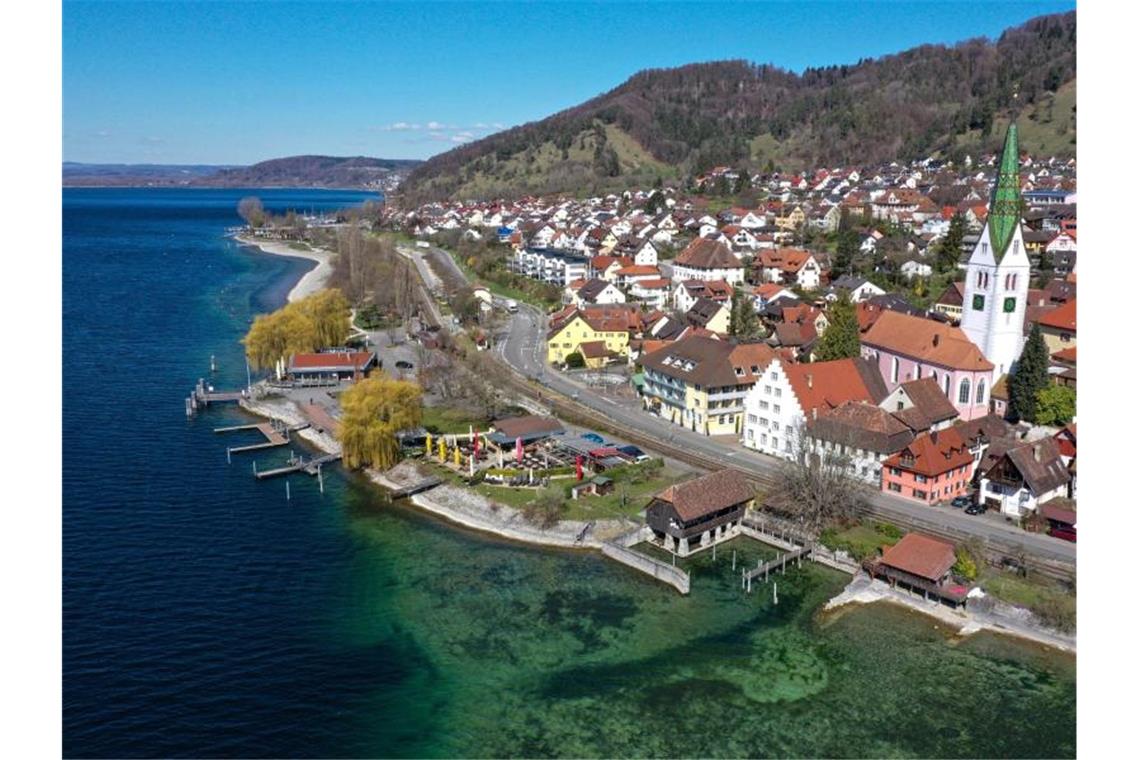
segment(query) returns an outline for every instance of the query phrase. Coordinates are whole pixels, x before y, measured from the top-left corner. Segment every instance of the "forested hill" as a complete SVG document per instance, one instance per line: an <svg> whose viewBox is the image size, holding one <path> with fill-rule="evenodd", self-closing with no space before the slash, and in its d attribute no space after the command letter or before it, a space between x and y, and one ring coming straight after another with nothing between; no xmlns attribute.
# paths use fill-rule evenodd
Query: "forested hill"
<svg viewBox="0 0 1140 760"><path fill-rule="evenodd" d="M731 60L640 72L612 91L550 117L501 132L434 157L415 169L400 189L408 202L452 197L473 198L614 188L667 176L684 179L716 165L758 169L772 166L788 170L819 166L858 165L937 154L950 158L997 148L1009 113L1017 113L1025 151L1068 156L1075 154L1076 14L1072 12L1040 17L1004 32L996 42L982 38L951 45L925 45L897 54L847 65L810 69L800 75L771 66Z"/></svg>
<svg viewBox="0 0 1140 760"><path fill-rule="evenodd" d="M361 188L377 189L394 187L420 161L363 157L337 157L308 155L274 159L247 166L128 164L90 164L67 162L63 164L63 186L131 186L154 187L178 186L201 187L246 187Z"/></svg>
<svg viewBox="0 0 1140 760"><path fill-rule="evenodd" d="M201 180L196 183L219 187L303 187L358 188L379 186L394 173L406 173L421 162L414 160L384 159L365 157L338 157L306 155L269 160L250 166L223 170L212 176Z"/></svg>

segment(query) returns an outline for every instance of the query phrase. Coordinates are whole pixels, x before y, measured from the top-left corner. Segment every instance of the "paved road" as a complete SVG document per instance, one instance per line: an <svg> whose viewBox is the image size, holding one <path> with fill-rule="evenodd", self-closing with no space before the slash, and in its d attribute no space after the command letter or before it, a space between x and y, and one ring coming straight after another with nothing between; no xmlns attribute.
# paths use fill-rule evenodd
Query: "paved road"
<svg viewBox="0 0 1140 760"><path fill-rule="evenodd" d="M714 458L763 478L774 477L781 461L737 444L730 444L678 427L640 409L635 401L625 401L601 395L544 365L545 317L530 305L520 304L520 309L511 321L509 330L494 349L504 361L541 384L609 417L617 424ZM1047 559L1075 563L1076 549L1074 544L1047 536L1025 532L996 515L970 516L949 507L928 507L879 492L872 495L870 501L877 512L887 517L894 515L929 524L933 527L959 531L991 540L1022 545L1026 552Z"/></svg>
<svg viewBox="0 0 1140 760"><path fill-rule="evenodd" d="M745 448L738 443L730 444L679 427L640 409L636 401L627 401L603 395L546 366L544 357L546 322L545 315L529 304L519 303L519 310L512 318L505 333L496 336L495 352L501 359L521 373L549 388L609 417L615 424L715 459L765 479L773 477L781 464L780 460ZM1022 546L1027 553L1046 559L1076 564L1076 548L1074 544L1044 535L1027 533L996 515L970 516L948 507L929 507L876 491L869 499L876 513L888 517L902 517L916 524L926 523L934 529L957 531L989 540ZM427 268L420 256L407 249L403 253L416 262L422 273ZM444 258L463 276L450 256L444 252Z"/></svg>

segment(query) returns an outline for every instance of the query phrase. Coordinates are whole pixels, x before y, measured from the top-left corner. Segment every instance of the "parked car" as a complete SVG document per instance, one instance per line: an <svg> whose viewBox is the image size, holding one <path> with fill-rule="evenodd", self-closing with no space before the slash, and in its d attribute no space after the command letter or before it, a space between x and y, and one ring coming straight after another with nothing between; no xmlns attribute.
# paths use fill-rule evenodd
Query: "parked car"
<svg viewBox="0 0 1140 760"><path fill-rule="evenodd" d="M605 443L603 437L595 433L587 432L582 434L582 438L593 442L599 444Z"/></svg>
<svg viewBox="0 0 1140 760"><path fill-rule="evenodd" d="M968 496L960 496L954 498L950 503L951 507L961 509L970 506L973 502Z"/></svg>
<svg viewBox="0 0 1140 760"><path fill-rule="evenodd" d="M399 369L404 370L408 370L412 369L414 365L412 363L405 360L399 360L395 362L395 366Z"/></svg>
<svg viewBox="0 0 1140 760"><path fill-rule="evenodd" d="M983 505L975 504L971 504L964 510L966 514L971 515L975 515L982 514L986 511L986 507Z"/></svg>
<svg viewBox="0 0 1140 760"><path fill-rule="evenodd" d="M1048 535L1074 543L1076 542L1076 530L1074 525L1072 528L1058 527L1049 528Z"/></svg>

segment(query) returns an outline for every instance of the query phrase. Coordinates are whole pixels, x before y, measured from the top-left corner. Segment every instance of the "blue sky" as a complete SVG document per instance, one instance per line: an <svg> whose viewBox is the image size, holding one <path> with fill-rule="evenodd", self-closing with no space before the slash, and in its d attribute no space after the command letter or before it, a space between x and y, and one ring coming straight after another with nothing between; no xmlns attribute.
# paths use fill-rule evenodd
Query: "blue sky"
<svg viewBox="0 0 1140 760"><path fill-rule="evenodd" d="M392 158L424 158L505 127L536 120L617 86L639 69L739 57L801 71L804 67L854 62L930 42L953 42L979 36L991 37L1034 16L1072 9L1074 2L957 2L553 3L283 3L66 2L63 17L64 158L73 161L141 163L248 163L293 154L364 155Z"/></svg>

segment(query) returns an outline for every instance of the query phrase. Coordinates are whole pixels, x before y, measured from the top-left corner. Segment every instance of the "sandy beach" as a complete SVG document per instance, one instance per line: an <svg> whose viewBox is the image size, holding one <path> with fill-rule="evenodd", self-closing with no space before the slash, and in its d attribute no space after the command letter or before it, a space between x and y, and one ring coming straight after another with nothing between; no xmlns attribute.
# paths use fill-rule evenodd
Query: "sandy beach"
<svg viewBox="0 0 1140 760"><path fill-rule="evenodd" d="M287 298L288 302L294 302L321 290L325 285L331 273L331 260L334 252L319 248L311 248L307 250L298 250L291 247L289 243L283 241L267 240L244 236L235 236L237 242L255 247L266 253L315 261L318 265L305 274L290 291Z"/></svg>

